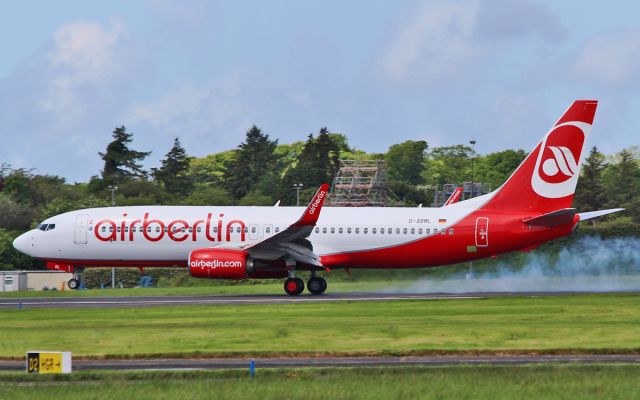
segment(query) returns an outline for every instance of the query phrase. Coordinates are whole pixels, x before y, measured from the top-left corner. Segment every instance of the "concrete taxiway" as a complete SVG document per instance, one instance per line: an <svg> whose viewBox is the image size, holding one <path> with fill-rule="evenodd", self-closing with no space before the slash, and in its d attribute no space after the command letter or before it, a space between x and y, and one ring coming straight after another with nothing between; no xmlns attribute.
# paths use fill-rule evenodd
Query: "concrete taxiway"
<svg viewBox="0 0 640 400"><path fill-rule="evenodd" d="M418 293L369 293L330 293L319 296L307 295L292 297L284 294L274 295L239 295L235 296L225 295L171 296L143 296L121 297L55 297L43 298L39 297L27 298L0 298L0 309L36 307L40 308L130 307L168 306L187 305L222 305L311 303L356 301L429 300L452 299L473 299L478 298L522 296L526 297L555 296L578 294L585 294L590 292L485 292L457 294L451 293L424 294Z"/></svg>

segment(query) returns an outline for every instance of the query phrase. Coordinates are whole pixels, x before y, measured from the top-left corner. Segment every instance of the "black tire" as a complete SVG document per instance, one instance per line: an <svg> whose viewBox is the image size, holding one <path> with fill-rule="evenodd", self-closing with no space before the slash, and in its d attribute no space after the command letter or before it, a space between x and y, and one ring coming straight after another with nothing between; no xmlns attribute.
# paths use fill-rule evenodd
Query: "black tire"
<svg viewBox="0 0 640 400"><path fill-rule="evenodd" d="M72 278L67 283L69 289L75 290L79 288L80 284L79 280Z"/></svg>
<svg viewBox="0 0 640 400"><path fill-rule="evenodd" d="M327 283L325 279L320 277L313 277L309 279L307 283L307 287L310 293L314 295L320 295L324 293L326 291L327 287Z"/></svg>
<svg viewBox="0 0 640 400"><path fill-rule="evenodd" d="M304 290L304 281L299 278L287 278L284 283L284 289L287 294L291 296L296 296L301 294Z"/></svg>

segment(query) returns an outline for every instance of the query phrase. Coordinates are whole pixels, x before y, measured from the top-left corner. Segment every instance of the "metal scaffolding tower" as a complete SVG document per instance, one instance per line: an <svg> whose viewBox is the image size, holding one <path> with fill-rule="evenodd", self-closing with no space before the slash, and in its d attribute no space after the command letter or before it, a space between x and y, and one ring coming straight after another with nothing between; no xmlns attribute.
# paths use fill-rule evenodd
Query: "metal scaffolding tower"
<svg viewBox="0 0 640 400"><path fill-rule="evenodd" d="M330 206L354 207L373 206L394 206L400 203L397 198L386 185L385 174L384 160L340 160L340 168L333 181L329 203Z"/></svg>

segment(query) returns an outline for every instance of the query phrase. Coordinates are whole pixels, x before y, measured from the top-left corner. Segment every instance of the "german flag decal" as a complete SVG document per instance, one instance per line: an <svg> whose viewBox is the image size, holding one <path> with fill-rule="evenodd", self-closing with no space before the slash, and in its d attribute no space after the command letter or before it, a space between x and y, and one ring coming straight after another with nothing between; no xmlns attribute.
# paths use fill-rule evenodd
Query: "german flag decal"
<svg viewBox="0 0 640 400"><path fill-rule="evenodd" d="M439 221L440 224L445 224L447 221L448 220L444 218L440 218Z"/></svg>

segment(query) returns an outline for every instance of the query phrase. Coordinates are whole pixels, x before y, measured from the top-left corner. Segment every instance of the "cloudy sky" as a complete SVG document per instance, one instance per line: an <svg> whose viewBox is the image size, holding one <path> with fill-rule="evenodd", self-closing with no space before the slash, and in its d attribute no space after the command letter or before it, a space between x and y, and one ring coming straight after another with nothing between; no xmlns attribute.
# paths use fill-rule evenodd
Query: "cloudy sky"
<svg viewBox="0 0 640 400"><path fill-rule="evenodd" d="M410 139L427 141L432 147L465 143L475 135L479 153L532 146L575 98L593 98L601 100L591 141L608 154L640 143L640 2L617 2L488 0L438 1L259 1L167 0L94 2L61 0L53 2L25 1L6 3L0 16L0 162L84 182L103 167L97 153L105 148L115 125L124 125L135 134L134 149L154 152L144 166L155 167L178 135L190 154L200 156L233 148L242 140L248 127L254 123L283 143L299 140L323 126L348 135L351 145L367 151L384 152L390 144Z"/></svg>

